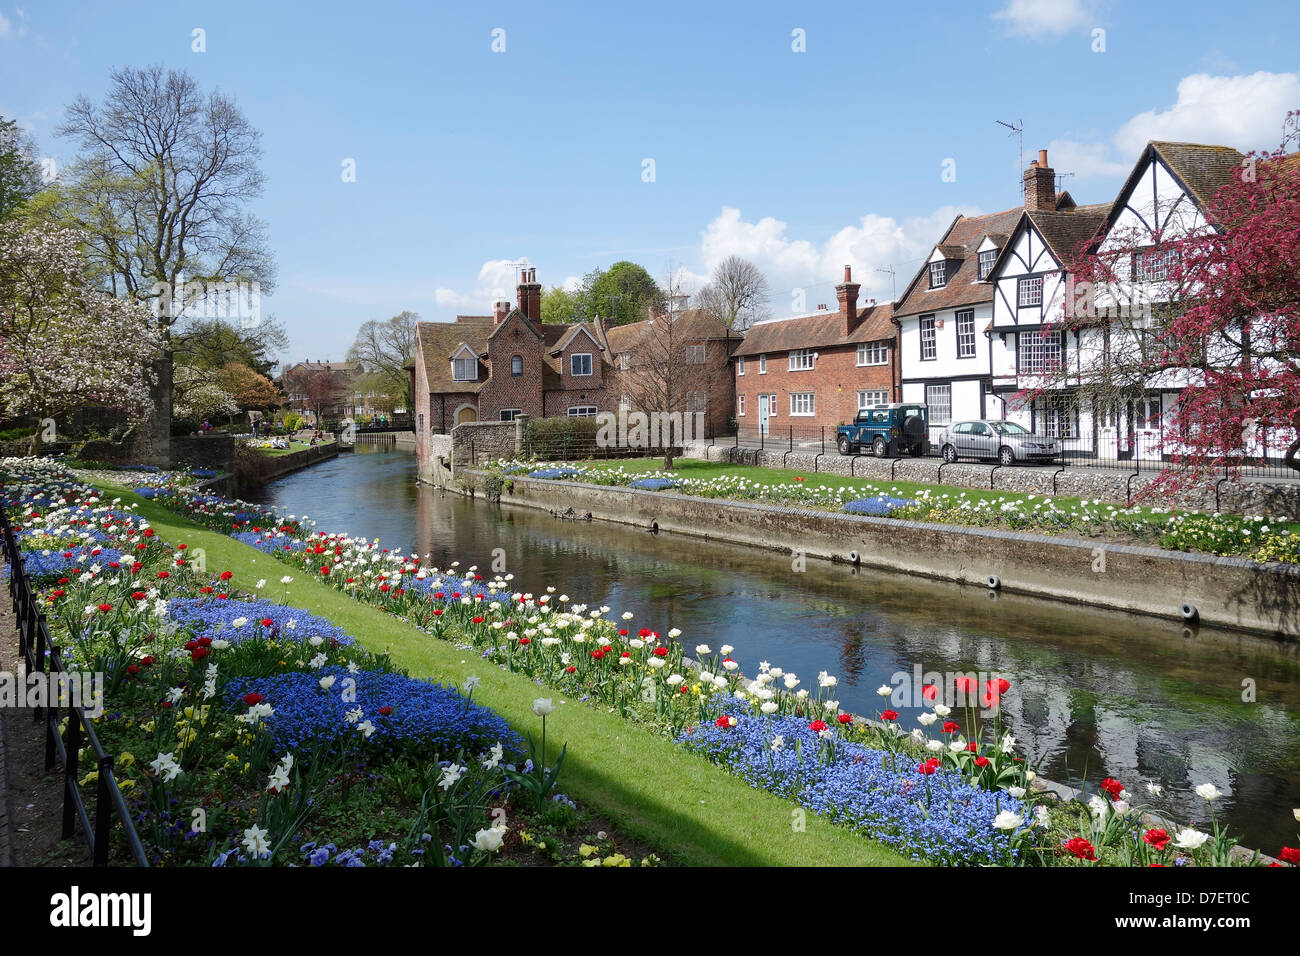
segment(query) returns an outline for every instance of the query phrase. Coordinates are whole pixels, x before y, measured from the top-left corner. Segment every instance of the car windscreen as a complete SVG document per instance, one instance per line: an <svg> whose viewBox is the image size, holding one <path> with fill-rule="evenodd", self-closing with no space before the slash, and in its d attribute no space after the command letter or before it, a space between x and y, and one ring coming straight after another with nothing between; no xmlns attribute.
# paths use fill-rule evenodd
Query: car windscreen
<svg viewBox="0 0 1300 956"><path fill-rule="evenodd" d="M990 423L995 430L1004 435L1018 436L1031 434L1030 432L1022 426L1014 422L1001 421Z"/></svg>

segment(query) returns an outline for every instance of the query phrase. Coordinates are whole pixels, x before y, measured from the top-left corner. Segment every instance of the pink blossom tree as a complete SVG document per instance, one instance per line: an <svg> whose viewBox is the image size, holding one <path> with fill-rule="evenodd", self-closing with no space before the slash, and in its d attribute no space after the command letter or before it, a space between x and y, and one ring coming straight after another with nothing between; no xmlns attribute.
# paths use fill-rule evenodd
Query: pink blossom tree
<svg viewBox="0 0 1300 956"><path fill-rule="evenodd" d="M150 411L151 364L161 349L161 335L147 308L136 301L117 298L93 287L81 248L83 238L79 231L41 224L24 231L15 223L0 226L0 341L4 342L2 363L7 366L0 382L0 412L8 416L29 415L49 419L88 404L124 410L136 422ZM33 454L40 450L44 429L38 428L32 444Z"/></svg>

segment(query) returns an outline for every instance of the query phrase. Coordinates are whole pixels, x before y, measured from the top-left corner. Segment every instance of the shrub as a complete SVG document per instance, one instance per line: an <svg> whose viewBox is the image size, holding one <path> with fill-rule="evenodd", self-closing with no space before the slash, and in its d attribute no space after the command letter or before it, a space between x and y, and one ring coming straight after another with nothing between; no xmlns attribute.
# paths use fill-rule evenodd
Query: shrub
<svg viewBox="0 0 1300 956"><path fill-rule="evenodd" d="M598 425L596 417L565 417L530 419L524 426L524 454L528 457L559 459L584 456L594 449Z"/></svg>

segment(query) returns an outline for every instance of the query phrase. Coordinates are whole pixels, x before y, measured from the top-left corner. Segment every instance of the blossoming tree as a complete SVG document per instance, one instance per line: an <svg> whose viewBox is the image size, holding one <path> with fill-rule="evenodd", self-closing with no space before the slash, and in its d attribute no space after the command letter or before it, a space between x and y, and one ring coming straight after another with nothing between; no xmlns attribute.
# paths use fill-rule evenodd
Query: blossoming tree
<svg viewBox="0 0 1300 956"><path fill-rule="evenodd" d="M1278 457L1300 472L1300 153L1286 151L1300 144L1300 113L1291 113L1280 149L1247 156L1237 171L1209 197L1203 219L1193 209L1173 210L1156 233L1141 227L1088 240L1076 253L1063 328L1081 342L1076 360L1064 365L1030 398L1051 388L1072 387L1076 400L1087 399L1095 409L1113 407L1149 389L1180 389L1179 399L1164 419L1163 451L1171 459L1159 485L1170 488L1202 477L1208 472Z"/></svg>
<svg viewBox="0 0 1300 956"><path fill-rule="evenodd" d="M78 231L39 224L24 232L16 223L0 227L0 330L6 373L0 381L0 407L7 416L30 415L50 419L79 407L92 404L124 410L137 421L149 411L150 365L160 349L160 335L146 307L132 301L117 298L95 288L87 273L87 264L79 248L82 238ZM46 430L38 427L32 449L38 451Z"/></svg>

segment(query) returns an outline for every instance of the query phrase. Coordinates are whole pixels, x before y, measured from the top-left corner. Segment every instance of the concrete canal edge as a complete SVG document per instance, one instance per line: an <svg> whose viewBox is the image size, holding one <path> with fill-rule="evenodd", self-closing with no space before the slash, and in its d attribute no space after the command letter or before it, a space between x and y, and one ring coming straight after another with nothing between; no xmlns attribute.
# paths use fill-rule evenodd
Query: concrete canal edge
<svg viewBox="0 0 1300 956"><path fill-rule="evenodd" d="M568 512L657 532L669 532L922 576L1180 621L1191 627L1198 623L1291 639L1300 638L1300 565L1269 563L1027 533L851 515L617 487L511 476L500 501L555 512ZM486 472L464 469L449 489L485 496Z"/></svg>

